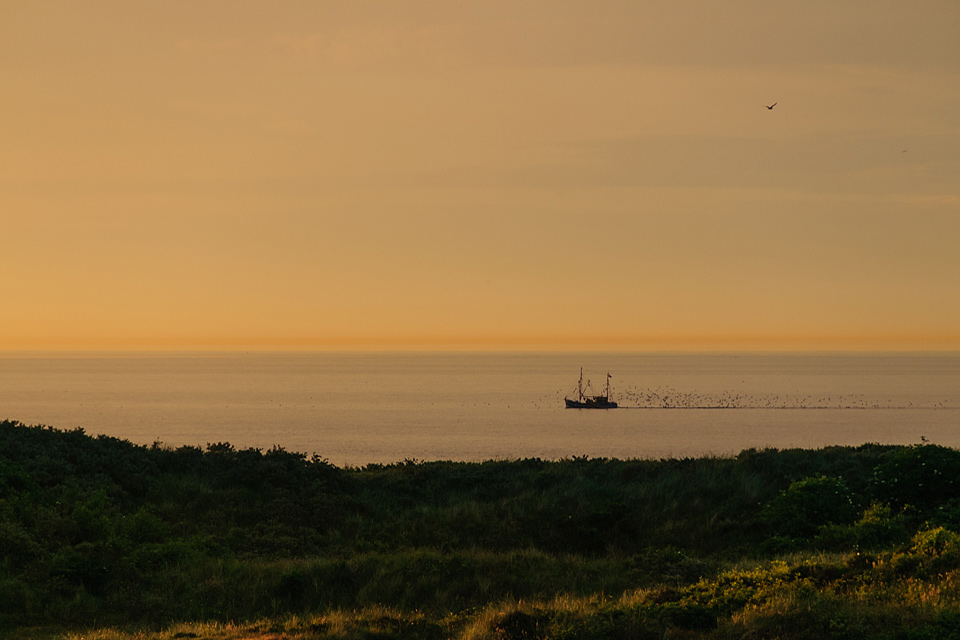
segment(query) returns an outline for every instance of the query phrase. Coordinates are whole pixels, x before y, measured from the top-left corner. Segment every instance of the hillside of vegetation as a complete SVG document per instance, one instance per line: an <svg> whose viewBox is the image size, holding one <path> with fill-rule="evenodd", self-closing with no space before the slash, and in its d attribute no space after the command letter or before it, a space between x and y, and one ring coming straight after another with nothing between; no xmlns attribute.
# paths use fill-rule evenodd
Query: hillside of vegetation
<svg viewBox="0 0 960 640"><path fill-rule="evenodd" d="M817 450L747 450L735 457L673 460L535 459L474 463L409 461L347 469L285 450L237 450L225 442L196 447L139 446L114 438L4 421L0 427L0 633L17 638L438 638L810 638L932 639L960 637L960 499L960 452L935 445L834 447Z"/></svg>

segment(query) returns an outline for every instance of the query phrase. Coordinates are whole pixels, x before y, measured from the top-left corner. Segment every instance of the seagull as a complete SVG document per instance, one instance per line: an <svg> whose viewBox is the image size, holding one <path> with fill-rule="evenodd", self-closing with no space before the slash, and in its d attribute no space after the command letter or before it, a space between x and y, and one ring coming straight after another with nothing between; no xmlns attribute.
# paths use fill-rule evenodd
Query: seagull
<svg viewBox="0 0 960 640"><path fill-rule="evenodd" d="M777 104L777 102L776 102L771 105L766 106L766 107L768 110L772 110Z"/></svg>

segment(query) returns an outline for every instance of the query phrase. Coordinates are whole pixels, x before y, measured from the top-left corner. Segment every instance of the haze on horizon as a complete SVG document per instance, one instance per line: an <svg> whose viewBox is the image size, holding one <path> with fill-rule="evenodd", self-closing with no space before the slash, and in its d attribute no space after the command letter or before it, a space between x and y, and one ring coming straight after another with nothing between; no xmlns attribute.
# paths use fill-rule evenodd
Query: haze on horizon
<svg viewBox="0 0 960 640"><path fill-rule="evenodd" d="M0 2L0 232L5 252L0 267L0 349L145 348L532 348L960 349L960 3L744 0L725 2L323 2Z"/></svg>

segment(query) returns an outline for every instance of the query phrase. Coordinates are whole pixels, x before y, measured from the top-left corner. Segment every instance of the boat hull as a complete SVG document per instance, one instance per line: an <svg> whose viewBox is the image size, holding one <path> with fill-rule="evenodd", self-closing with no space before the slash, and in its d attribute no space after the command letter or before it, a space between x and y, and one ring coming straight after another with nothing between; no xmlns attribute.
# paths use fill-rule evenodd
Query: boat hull
<svg viewBox="0 0 960 640"><path fill-rule="evenodd" d="M609 409L618 407L617 403L606 398L599 397L597 398L584 398L583 401L565 398L565 408L590 409Z"/></svg>

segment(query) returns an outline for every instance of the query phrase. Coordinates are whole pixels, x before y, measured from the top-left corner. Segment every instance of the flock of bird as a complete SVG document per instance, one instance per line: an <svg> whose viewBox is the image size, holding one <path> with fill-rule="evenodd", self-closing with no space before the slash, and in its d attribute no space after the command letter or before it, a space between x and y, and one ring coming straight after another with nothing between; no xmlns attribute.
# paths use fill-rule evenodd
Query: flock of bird
<svg viewBox="0 0 960 640"><path fill-rule="evenodd" d="M672 409L875 409L920 408L912 402L902 405L897 403L891 398L870 398L863 394L843 395L804 395L776 394L754 395L727 391L716 393L701 393L681 391L669 386L660 386L655 388L639 388L629 387L618 392L616 399L620 407L631 408ZM929 408L940 408L945 406L943 401L929 405L923 405Z"/></svg>

